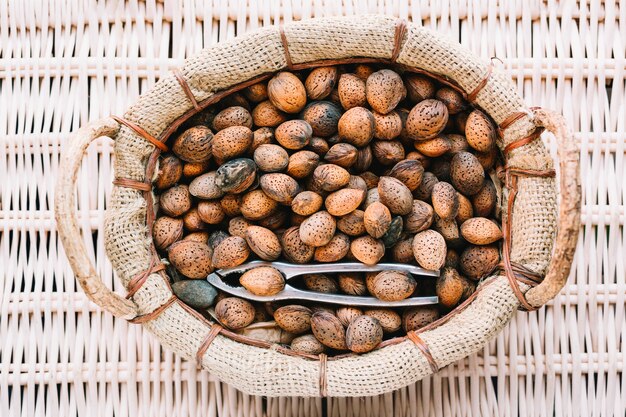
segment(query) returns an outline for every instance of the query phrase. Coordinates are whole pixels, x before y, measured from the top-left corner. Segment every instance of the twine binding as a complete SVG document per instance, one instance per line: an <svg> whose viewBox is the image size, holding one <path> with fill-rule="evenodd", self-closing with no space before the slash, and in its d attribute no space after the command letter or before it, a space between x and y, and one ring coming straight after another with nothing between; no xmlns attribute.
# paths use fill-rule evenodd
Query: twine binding
<svg viewBox="0 0 626 417"><path fill-rule="evenodd" d="M134 123L120 117L113 115L110 117L119 123L125 125L136 133L143 138L147 140L163 152L168 152L169 148L166 145L155 138L142 128Z"/></svg>
<svg viewBox="0 0 626 417"><path fill-rule="evenodd" d="M398 19L396 23L394 38L394 47L392 53L392 55L390 59L392 63L395 63L401 51L402 40L403 40L406 33L406 21L403 19Z"/></svg>
<svg viewBox="0 0 626 417"><path fill-rule="evenodd" d="M121 187L134 189L139 191L148 192L152 190L152 184L148 182L144 182L131 179L127 178L114 178L113 184Z"/></svg>
<svg viewBox="0 0 626 417"><path fill-rule="evenodd" d="M327 397L327 378L326 374L327 370L327 360L328 358L326 354L322 353L319 356L319 385L320 395L322 398Z"/></svg>
<svg viewBox="0 0 626 417"><path fill-rule="evenodd" d="M192 104L195 110L200 111L201 108L191 90L188 84L184 78L181 71L177 68L173 70L173 74L181 86L185 94L189 100Z"/></svg>
<svg viewBox="0 0 626 417"><path fill-rule="evenodd" d="M165 265L159 261L156 257L152 257L151 263L148 269L138 274L130 280L127 286L127 292L126 298L129 299L134 296L137 292L147 280L149 276L153 273L165 270Z"/></svg>
<svg viewBox="0 0 626 417"><path fill-rule="evenodd" d="M203 356L217 336L224 328L220 325L216 323L211 325L210 330L202 343L198 349L196 356L196 363L201 364Z"/></svg>
<svg viewBox="0 0 626 417"><path fill-rule="evenodd" d="M155 319L164 311L179 299L173 294L166 302L151 312L143 315L138 316L132 319L128 320L130 323L137 324L142 324Z"/></svg>
<svg viewBox="0 0 626 417"><path fill-rule="evenodd" d="M434 374L439 371L439 367L433 357L428 346L421 337L420 338L416 331L409 331L407 334L407 338L413 342L416 346L422 353L426 359Z"/></svg>
<svg viewBox="0 0 626 417"><path fill-rule="evenodd" d="M282 45L286 62L286 65L289 70L293 70L293 65L289 49L288 41L287 40L282 23L279 27L279 31Z"/></svg>

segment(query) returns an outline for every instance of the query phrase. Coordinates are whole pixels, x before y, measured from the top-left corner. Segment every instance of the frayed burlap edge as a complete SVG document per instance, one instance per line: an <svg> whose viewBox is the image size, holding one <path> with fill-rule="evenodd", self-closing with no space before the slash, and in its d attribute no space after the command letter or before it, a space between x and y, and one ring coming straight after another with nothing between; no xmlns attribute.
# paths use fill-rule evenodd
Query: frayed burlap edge
<svg viewBox="0 0 626 417"><path fill-rule="evenodd" d="M201 358L201 366L222 380L247 393L270 396L357 396L381 394L410 384L434 372L423 354L410 340L368 354L327 361L321 376L320 361L288 356L274 349L264 349L239 343L218 335ZM378 16L359 16L310 20L286 25L283 29L293 64L326 59L357 57L391 58L395 45L396 19ZM284 69L287 63L279 29L272 27L207 49L187 61L181 71L196 99L200 101L219 91L259 75ZM477 351L507 323L519 304L505 277L496 277L467 308L437 328L420 334L439 369ZM513 212L511 260L543 274L549 262L556 226L556 198L555 181L551 178L520 178L518 194ZM108 256L124 284L150 265L151 243L146 231L146 204L141 192L114 186L105 226L105 243ZM488 64L478 59L455 42L416 25L408 25L397 56L397 63L446 76L454 80L466 91L471 91L487 76ZM174 120L193 107L172 74L161 80L123 115L157 138ZM533 131L535 127L530 113L507 76L495 69L486 85L477 96L476 102L499 124L514 112L524 112L528 114L508 128L499 144L501 148ZM193 359L211 326L174 302L155 319L144 324L164 345L187 359ZM115 158L116 176L144 181L145 167L153 146L123 125L116 139ZM172 297L169 288L158 274L152 274L133 298L141 314L150 313ZM552 168L552 161L540 140L512 151L508 163L524 169ZM505 191L501 205L504 210L507 196Z"/></svg>

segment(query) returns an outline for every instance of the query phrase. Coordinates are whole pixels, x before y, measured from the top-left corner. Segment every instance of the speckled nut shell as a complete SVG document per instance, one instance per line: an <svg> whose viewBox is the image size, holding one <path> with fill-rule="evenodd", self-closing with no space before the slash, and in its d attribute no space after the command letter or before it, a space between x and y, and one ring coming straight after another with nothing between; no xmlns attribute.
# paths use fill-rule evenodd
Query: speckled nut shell
<svg viewBox="0 0 626 417"><path fill-rule="evenodd" d="M423 306L419 307L415 307L405 310L402 317L403 327L406 332L417 330L433 322L438 319L440 315L437 307L431 306Z"/></svg>
<svg viewBox="0 0 626 417"><path fill-rule="evenodd" d="M253 121L250 112L246 108L239 106L231 106L233 107L228 107L219 112L215 117L213 121L213 127L216 132L232 126L244 126L250 128L252 128Z"/></svg>
<svg viewBox="0 0 626 417"><path fill-rule="evenodd" d="M384 243L368 235L359 237L353 240L350 247L351 252L357 260L367 265L373 265L379 262L384 255L385 251Z"/></svg>
<svg viewBox="0 0 626 417"><path fill-rule="evenodd" d="M424 268L430 270L438 270L444 265L447 248L444 238L441 234L433 230L425 230L415 235L413 241L413 250L415 258L419 265Z"/></svg>
<svg viewBox="0 0 626 417"><path fill-rule="evenodd" d="M358 149L352 145L345 143L339 143L332 146L324 156L324 160L332 164L338 165L344 168L349 168L354 165L357 161L358 157Z"/></svg>
<svg viewBox="0 0 626 417"><path fill-rule="evenodd" d="M326 245L315 248L314 258L316 262L338 262L346 256L350 247L350 241L347 235L338 232Z"/></svg>
<svg viewBox="0 0 626 417"><path fill-rule="evenodd" d="M365 192L360 189L353 189L345 188L334 192L327 196L325 203L325 207L330 214L334 216L344 216L357 209L361 204L365 197Z"/></svg>
<svg viewBox="0 0 626 417"><path fill-rule="evenodd" d="M500 256L498 247L494 245L479 246L469 245L462 253L460 257L459 264L462 273L469 278L476 280L480 279L491 273L498 264L500 260Z"/></svg>
<svg viewBox="0 0 626 417"><path fill-rule="evenodd" d="M393 333L401 329L402 324L402 320L399 314L393 310L384 308L378 309L370 309L364 310L363 314L378 320L382 328L384 333Z"/></svg>
<svg viewBox="0 0 626 417"><path fill-rule="evenodd" d="M250 253L247 243L242 237L236 236L232 236L223 240L214 250L212 260L213 266L218 269L231 268L239 265L245 262Z"/></svg>
<svg viewBox="0 0 626 417"><path fill-rule="evenodd" d="M173 155L167 155L159 161L159 168L157 177L153 184L157 189L162 190L172 187L179 181L182 176L183 170L183 165L180 159Z"/></svg>
<svg viewBox="0 0 626 417"><path fill-rule="evenodd" d="M321 343L333 349L343 350L347 350L345 330L338 318L332 314L325 312L315 312L311 318L311 328L314 335Z"/></svg>
<svg viewBox="0 0 626 417"><path fill-rule="evenodd" d="M280 72L271 78L268 84L268 96L273 105L283 112L290 113L298 113L303 109L306 103L307 95L305 87L298 77L291 73L287 72Z"/></svg>
<svg viewBox="0 0 626 417"><path fill-rule="evenodd" d="M320 101L316 102L313 102L306 106L301 116L303 120L307 122L311 126L313 135L320 137L328 137L333 135L337 132L338 126L338 122L342 113L339 107L334 103L327 101Z"/></svg>
<svg viewBox="0 0 626 417"><path fill-rule="evenodd" d="M253 137L253 132L247 126L231 126L217 132L213 139L212 151L215 159L220 163L227 161L234 158L245 154L251 146Z"/></svg>
<svg viewBox="0 0 626 417"><path fill-rule="evenodd" d="M259 226L251 225L246 229L245 236L246 241L249 247L260 259L268 261L274 261L280 256L281 250L280 242L277 236L269 229Z"/></svg>
<svg viewBox="0 0 626 417"><path fill-rule="evenodd" d="M287 169L287 174L296 179L302 179L310 175L318 165L319 161L319 155L314 152L305 150L293 153L289 158L289 161Z"/></svg>
<svg viewBox="0 0 626 417"><path fill-rule="evenodd" d="M165 249L182 237L183 231L183 220L179 218L174 218L166 216L162 216L157 218L153 225L152 231L153 241L157 249L161 250Z"/></svg>
<svg viewBox="0 0 626 417"><path fill-rule="evenodd" d="M252 323L255 317L255 308L250 302L236 297L227 297L218 302L215 307L215 314L220 323L226 327L235 330L246 327Z"/></svg>
<svg viewBox="0 0 626 417"><path fill-rule="evenodd" d="M449 114L454 115L466 109L467 104L459 92L451 88L447 87L443 87L437 91L435 95L437 99L443 102L446 106L448 110Z"/></svg>
<svg viewBox="0 0 626 417"><path fill-rule="evenodd" d="M373 279L371 284L372 294L377 298L384 301L399 301L407 298L411 296L417 287L417 282L410 274L400 271L386 270L378 273Z"/></svg>
<svg viewBox="0 0 626 417"><path fill-rule="evenodd" d="M366 92L367 100L371 107L377 112L382 114L386 114L393 110L401 100L405 99L407 91L401 78L395 71L387 69L383 69L373 73L367 78L366 85Z"/></svg>
<svg viewBox="0 0 626 417"><path fill-rule="evenodd" d="M350 174L346 169L334 164L323 164L325 165L320 165L313 171L313 181L317 187L325 191L331 192L340 189L349 183L350 179Z"/></svg>
<svg viewBox="0 0 626 417"><path fill-rule="evenodd" d="M453 219L457 216L459 208L459 203L458 194L452 185L446 182L438 182L433 188L431 198L434 211L440 218L448 220Z"/></svg>
<svg viewBox="0 0 626 417"><path fill-rule="evenodd" d="M300 336L293 339L290 346L293 351L304 353L308 354L317 355L325 351L325 346L318 341L313 334L308 334L306 335Z"/></svg>
<svg viewBox="0 0 626 417"><path fill-rule="evenodd" d="M383 330L378 320L369 316L363 315L356 318L351 322L346 331L346 346L352 351L358 353L363 353L368 352L376 348L381 343L383 336Z"/></svg>
<svg viewBox="0 0 626 417"><path fill-rule="evenodd" d="M244 194L241 201L241 213L244 218L251 220L259 220L268 216L276 210L278 206L278 203L267 195L262 189L255 189L257 190L250 191Z"/></svg>
<svg viewBox="0 0 626 417"><path fill-rule="evenodd" d="M383 204L379 202L374 202L366 208L363 218L365 229L369 235L376 239L382 238L382 237L388 230L392 220L391 214L388 208Z"/></svg>
<svg viewBox="0 0 626 417"><path fill-rule="evenodd" d="M406 74L404 78L409 99L415 103L434 97L436 91L434 83L429 77L418 74Z"/></svg>
<svg viewBox="0 0 626 417"><path fill-rule="evenodd" d="M354 107L344 113L339 120L338 125L338 130L339 136L342 140L351 144L357 147L361 147L366 145L371 141L374 136L375 130L375 122L374 117L370 111L362 107Z"/></svg>
<svg viewBox="0 0 626 417"><path fill-rule="evenodd" d="M330 95L331 92L337 83L338 73L337 67L331 66L327 67L319 67L312 70L307 77L304 84L309 99L314 100L320 100L325 98Z"/></svg>
<svg viewBox="0 0 626 417"><path fill-rule="evenodd" d="M434 138L442 132L446 125L448 120L448 111L444 103L440 101L432 99L427 99L416 104L411 110L406 121L406 130L408 135L415 140L425 140Z"/></svg>
<svg viewBox="0 0 626 417"><path fill-rule="evenodd" d="M356 210L342 217L337 220L337 229L346 234L350 236L358 236L362 235L367 232L364 223L364 211L360 210Z"/></svg>
<svg viewBox="0 0 626 417"><path fill-rule="evenodd" d="M261 266L248 270L240 277L239 281L242 286L252 294L262 296L268 296L275 295L284 289L284 279L281 273L273 267L267 266Z"/></svg>
<svg viewBox="0 0 626 417"><path fill-rule="evenodd" d="M364 80L353 74L342 74L339 79L338 86L338 93L340 102L345 111L355 107L362 107L367 104L366 89L366 84Z"/></svg>
<svg viewBox="0 0 626 417"><path fill-rule="evenodd" d="M196 126L188 129L175 139L172 145L172 151L181 159L188 162L196 163L205 161L211 158L212 154L212 148L213 134L209 128L204 126Z"/></svg>
<svg viewBox="0 0 626 417"><path fill-rule="evenodd" d="M213 271L212 257L213 251L208 245L198 242L183 240L172 244L168 249L168 259L179 272L189 278L195 279L206 278L208 274Z"/></svg>
<svg viewBox="0 0 626 417"><path fill-rule="evenodd" d="M315 247L305 244L300 238L298 226L293 226L286 230L282 235L281 240L283 253L287 260L295 263L302 264L310 262L314 255Z"/></svg>
<svg viewBox="0 0 626 417"><path fill-rule="evenodd" d="M424 171L422 164L417 160L405 159L394 165L388 174L388 176L395 178L405 184L409 190L413 191L418 188L422 181L422 178Z"/></svg>
<svg viewBox="0 0 626 417"><path fill-rule="evenodd" d="M452 184L457 190L467 196L471 196L477 194L481 189L483 185L485 177L484 170L475 156L468 152L460 152L452 157L450 175Z"/></svg>
<svg viewBox="0 0 626 417"><path fill-rule="evenodd" d="M465 132L469 146L479 152L488 152L495 146L496 134L495 128L491 121L484 113L479 110L474 110L469 115L466 123Z"/></svg>
<svg viewBox="0 0 626 417"><path fill-rule="evenodd" d="M381 176L377 187L380 201L388 207L392 214L405 215L410 213L412 209L413 197L410 189L400 181L395 178L386 176Z"/></svg>
<svg viewBox="0 0 626 417"><path fill-rule="evenodd" d="M461 233L464 239L473 244L480 245L485 245L493 243L501 239L502 237L502 233L499 226L492 220L482 217L474 217L464 222L461 226Z"/></svg>
<svg viewBox="0 0 626 417"><path fill-rule="evenodd" d="M254 152L254 161L260 170L266 172L281 172L287 168L289 161L289 156L286 150L280 146L273 144L262 144Z"/></svg>
<svg viewBox="0 0 626 417"><path fill-rule="evenodd" d="M282 204L290 205L293 199L300 191L300 187L294 179L287 175L280 173L272 173L261 176L260 181L260 186L267 196Z"/></svg>
<svg viewBox="0 0 626 417"><path fill-rule="evenodd" d="M177 217L182 215L188 211L191 207L191 196L189 192L189 188L185 185L179 185L172 187L162 193L159 198L159 203L161 211L167 215L173 217Z"/></svg>
<svg viewBox="0 0 626 417"><path fill-rule="evenodd" d="M313 313L309 308L301 305L287 305L274 310L274 319L279 327L290 333L297 334L301 334L311 330L311 317Z"/></svg>
<svg viewBox="0 0 626 417"><path fill-rule="evenodd" d="M299 119L285 121L277 127L274 133L275 138L280 145L287 149L296 150L304 148L309 142L313 133L311 125L307 122Z"/></svg>
<svg viewBox="0 0 626 417"><path fill-rule="evenodd" d="M252 111L253 122L255 126L262 127L275 127L287 120L287 115L274 106L269 100L259 103Z"/></svg>
<svg viewBox="0 0 626 417"><path fill-rule="evenodd" d="M335 233L336 227L335 219L326 211L319 211L307 218L300 226L299 230L301 241L310 246L318 247L326 245L331 240Z"/></svg>

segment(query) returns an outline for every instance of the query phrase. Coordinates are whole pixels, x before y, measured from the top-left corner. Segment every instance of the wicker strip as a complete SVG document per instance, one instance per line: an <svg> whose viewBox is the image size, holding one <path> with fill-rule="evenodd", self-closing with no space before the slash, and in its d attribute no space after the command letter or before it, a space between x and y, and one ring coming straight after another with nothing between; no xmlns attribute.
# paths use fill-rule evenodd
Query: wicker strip
<svg viewBox="0 0 626 417"><path fill-rule="evenodd" d="M319 356L320 367L319 370L319 381L320 397L327 397L327 360L328 358L326 354L322 353Z"/></svg>
<svg viewBox="0 0 626 417"><path fill-rule="evenodd" d="M198 349L196 356L196 360L200 365L202 358L205 353L217 336L224 328L220 325L214 322L211 327L206 337Z"/></svg>
<svg viewBox="0 0 626 417"><path fill-rule="evenodd" d="M140 136L147 140L162 151L167 153L169 149L166 145L155 138L142 128L134 123L117 116L112 115L111 118L112 118L119 123L124 125L131 129Z"/></svg>
<svg viewBox="0 0 626 417"><path fill-rule="evenodd" d="M433 357L427 344L419 336L416 331L409 331L407 334L407 338L412 341L423 354L427 360L434 374L439 371L439 367Z"/></svg>
<svg viewBox="0 0 626 417"><path fill-rule="evenodd" d="M500 136L503 136L503 131L507 129L509 127L515 122L526 116L528 116L528 113L524 112L514 112L498 125Z"/></svg>
<svg viewBox="0 0 626 417"><path fill-rule="evenodd" d="M126 298L129 299L136 294L136 293L142 286L147 280L149 276L153 273L165 270L165 265L159 261L156 257L153 257L149 268L142 272L138 274L130 280L127 286L127 292Z"/></svg>
<svg viewBox="0 0 626 417"><path fill-rule="evenodd" d="M150 183L135 180L127 178L115 178L112 185L128 188L146 192L152 190L152 184Z"/></svg>
<svg viewBox="0 0 626 417"><path fill-rule="evenodd" d="M138 316L128 321L134 324L141 324L155 319L164 311L179 299L174 295L173 295L168 299L169 300L151 312L143 315Z"/></svg>
<svg viewBox="0 0 626 417"><path fill-rule="evenodd" d="M392 63L395 63L399 55L401 50L402 42L406 34L406 21L403 19L398 19L395 30L394 39L394 47L392 53L391 59L390 59Z"/></svg>
<svg viewBox="0 0 626 417"><path fill-rule="evenodd" d="M287 68L291 70L293 69L293 64L289 50L289 47L283 25L279 25L279 31L282 45L286 62Z"/></svg>
<svg viewBox="0 0 626 417"><path fill-rule="evenodd" d="M173 70L173 74L181 86L185 94L196 110L200 111L201 108L191 90L188 84L184 78L180 70L177 68Z"/></svg>

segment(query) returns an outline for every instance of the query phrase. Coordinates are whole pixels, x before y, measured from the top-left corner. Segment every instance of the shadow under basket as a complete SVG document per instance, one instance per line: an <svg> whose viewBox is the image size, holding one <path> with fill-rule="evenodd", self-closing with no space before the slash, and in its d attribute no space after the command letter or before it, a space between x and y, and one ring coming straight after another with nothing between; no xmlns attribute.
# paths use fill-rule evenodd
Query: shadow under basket
<svg viewBox="0 0 626 417"><path fill-rule="evenodd" d="M269 396L361 396L376 395L404 387L480 349L506 325L517 309L534 310L551 300L565 284L572 263L580 221L579 154L561 115L541 109L527 108L509 78L452 41L418 26L384 16L362 16L315 19L259 30L253 34L207 48L185 62L184 67L161 79L120 118L105 118L82 127L64 147L56 193L55 207L59 233L76 277L90 299L114 315L145 326L165 346L185 358L193 360L216 377L249 394ZM468 102L487 113L498 124L498 145L505 163L499 174L502 197L498 203L503 216L502 268L480 283L476 292L450 313L426 327L384 342L372 353L335 356L299 354L281 345L255 340L230 331L209 320L174 296L150 233L154 218L152 184L159 154L168 149L167 140L190 117L229 94L267 78L284 69L294 70L349 63L383 63L406 71L426 74L460 92ZM115 138L115 167L116 179L107 211L105 245L112 265L130 294L126 299L114 293L99 280L80 234L75 207L75 185L82 158L92 140L104 136ZM554 162L539 137L544 129L554 134L558 145L560 195L558 201ZM537 283L527 279L529 274L540 278Z"/></svg>

